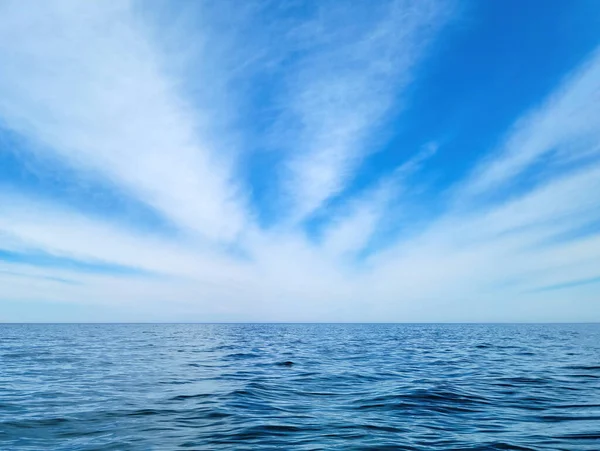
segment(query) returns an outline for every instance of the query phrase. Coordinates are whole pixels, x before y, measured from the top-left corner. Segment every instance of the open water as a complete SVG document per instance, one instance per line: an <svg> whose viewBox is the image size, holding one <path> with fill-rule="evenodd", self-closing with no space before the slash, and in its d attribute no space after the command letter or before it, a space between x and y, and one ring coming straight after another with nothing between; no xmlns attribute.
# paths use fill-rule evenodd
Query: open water
<svg viewBox="0 0 600 451"><path fill-rule="evenodd" d="M28 325L0 324L0 450L305 450L600 450L600 325L447 325L425 324L368 325L234 324Z"/></svg>

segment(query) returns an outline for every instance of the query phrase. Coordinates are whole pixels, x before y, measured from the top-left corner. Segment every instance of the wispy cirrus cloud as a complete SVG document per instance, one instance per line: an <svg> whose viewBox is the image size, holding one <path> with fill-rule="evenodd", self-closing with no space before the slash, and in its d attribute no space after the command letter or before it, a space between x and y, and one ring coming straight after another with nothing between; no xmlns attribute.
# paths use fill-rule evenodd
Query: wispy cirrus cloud
<svg viewBox="0 0 600 451"><path fill-rule="evenodd" d="M156 209L181 227L212 239L231 239L240 231L244 220L243 202L228 169L229 162L222 160L210 140L201 135L194 112L177 90L178 81L166 75L165 56L156 50L131 1L108 4L97 2L82 3L64 0L36 5L13 1L3 2L0 8L0 53L3 63L0 79L0 114L5 125L39 143L79 170L97 172L127 192Z"/></svg>
<svg viewBox="0 0 600 451"><path fill-rule="evenodd" d="M302 52L289 79L285 103L291 105L285 114L286 125L297 132L290 137L295 140L289 147L293 153L285 174L285 188L289 194L294 216L303 219L322 206L327 200L341 192L358 167L363 157L376 150L373 143L387 115L400 109L403 101L403 90L411 80L417 64L423 57L429 44L449 17L449 5L426 1L393 1L376 4L359 2L356 8L350 10L339 4L320 5L314 18L296 30L298 39L306 43L306 53ZM364 16L367 20L357 20L357 15Z"/></svg>
<svg viewBox="0 0 600 451"><path fill-rule="evenodd" d="M274 7L272 3L248 3L240 13L230 1L216 7L190 6L201 20L188 22L167 46L158 40L169 19L138 10L144 3L72 2L64 0L26 8L21 1L0 3L0 117L3 127L35 144L18 155L24 161L46 152L84 178L98 178L116 187L116 191L147 205L174 226L178 233L129 226L111 217L93 214L4 179L0 183L0 301L89 303L160 320L239 321L276 321L573 320L597 317L600 240L596 225L600 220L600 109L600 53L594 52L543 100L516 118L499 147L491 142L471 169L443 191L421 176L446 170L445 148L431 135L404 163L373 175L374 182L356 189L347 189L366 155L379 151L383 134L394 132L384 125L407 105L407 92L419 79L419 62L426 59L441 29L456 13L451 3L398 1L344 5L317 2ZM247 169L242 164L267 140L280 150L279 160L263 174L279 208L272 226L260 228L253 215L263 207L247 199L251 187L238 176ZM250 112L272 107L272 123L255 128ZM318 214L321 220L316 237L305 223ZM266 26L270 13L290 28ZM225 23L257 33L247 38L239 30L228 32ZM194 78L206 83L199 92L188 85ZM273 29L282 32L280 42L268 42ZM26 255L49 256L43 265ZM400 219L411 225L406 231L396 223ZM192 58L172 68L177 59ZM382 231L395 231L381 240Z"/></svg>
<svg viewBox="0 0 600 451"><path fill-rule="evenodd" d="M346 259L351 255L355 255L368 247L369 242L382 226L390 227L389 221L397 220L398 214L393 215L390 210L403 210L408 203L402 199L410 189L411 183L417 173L437 151L437 144L429 143L409 160L394 170L392 174L381 178L374 187L369 188L366 192L354 196L341 208L342 212L336 215L332 214L332 218L325 227L320 245L326 253Z"/></svg>
<svg viewBox="0 0 600 451"><path fill-rule="evenodd" d="M598 50L581 67L569 76L557 90L536 109L518 121L497 154L493 153L475 173L460 195L474 194L505 187L524 173L528 168L546 158L548 163L558 165L580 160L587 157L598 155L600 151L600 110L597 106L600 101L600 90L597 83L600 78L600 54Z"/></svg>
<svg viewBox="0 0 600 451"><path fill-rule="evenodd" d="M597 150L600 119L593 108L599 92L600 74L596 72L600 58L596 51L538 110L517 119L513 129L506 138L506 145L499 154L494 154L475 169L473 176L460 181L455 189L447 212L431 222L423 232L414 234L372 257L370 264L373 276L372 286L377 287L379 296L393 302L399 292L428 306L447 303L446 309L455 302L463 308L468 305L480 314L489 301L497 314L510 302L502 297L533 303L543 309L543 296L538 289L558 283L566 284L570 281L592 280L598 276L599 269L597 224L600 219L600 162L596 159L562 170L553 166L560 159L576 160ZM537 169L540 178L535 184L507 192L507 185L513 186L528 178L527 167L540 163L535 159L545 152L556 153ZM588 303L584 308L593 309L598 300L598 290L592 284L574 292ZM476 196L483 193L493 200L481 203ZM507 312L502 312L503 319L515 319ZM544 171L544 165L554 168L550 171Z"/></svg>

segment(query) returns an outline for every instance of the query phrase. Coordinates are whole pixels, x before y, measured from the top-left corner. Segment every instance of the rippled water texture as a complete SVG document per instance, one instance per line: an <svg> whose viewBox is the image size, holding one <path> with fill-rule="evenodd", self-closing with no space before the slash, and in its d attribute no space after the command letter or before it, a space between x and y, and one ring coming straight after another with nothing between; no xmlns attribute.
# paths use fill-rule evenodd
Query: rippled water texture
<svg viewBox="0 0 600 451"><path fill-rule="evenodd" d="M220 450L316 449L475 450L600 450L600 325L0 325L0 450L164 450L177 449Z"/></svg>

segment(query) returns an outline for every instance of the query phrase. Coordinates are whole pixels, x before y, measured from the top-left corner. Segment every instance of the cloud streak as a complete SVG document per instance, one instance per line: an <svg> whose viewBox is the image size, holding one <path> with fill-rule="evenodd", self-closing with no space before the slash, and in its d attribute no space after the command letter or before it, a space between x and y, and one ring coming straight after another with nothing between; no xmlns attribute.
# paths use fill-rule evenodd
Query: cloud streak
<svg viewBox="0 0 600 451"><path fill-rule="evenodd" d="M597 106L600 101L600 90L597 83L600 78L600 51L596 51L583 66L577 70L537 109L518 121L499 152L477 170L461 194L478 193L501 188L517 178L528 168L545 157L555 164L581 160L586 157L597 155L600 151L600 112Z"/></svg>
<svg viewBox="0 0 600 451"><path fill-rule="evenodd" d="M317 17L298 30L299 38L308 41L307 46L312 50L297 63L297 69L289 82L287 102L291 105L288 119L291 124L297 124L297 145L291 144L294 154L288 166L287 191L291 194L294 216L304 218L322 206L327 200L341 192L358 167L362 158L375 150L370 142L382 125L387 115L400 108L402 100L402 91L412 79L416 64L421 59L430 42L447 19L448 11L447 6L432 2L393 1L379 4L373 8L371 3L363 4L350 14L340 5L320 8ZM369 18L357 27L355 14L365 15Z"/></svg>
<svg viewBox="0 0 600 451"><path fill-rule="evenodd" d="M110 5L99 2L56 1L28 7L19 2L8 1L1 5L0 46L3 68L0 78L0 113L6 125L42 145L79 170L99 173L120 188L155 208L179 226L211 239L233 239L242 227L244 216L243 207L224 161L220 161L211 142L198 135L194 113L176 91L177 81L166 77L162 55L156 51L129 1Z"/></svg>
<svg viewBox="0 0 600 451"><path fill-rule="evenodd" d="M175 231L130 226L111 217L86 212L8 180L0 180L0 250L7 255L47 255L58 261L79 262L85 271L65 265L36 264L35 259L0 259L0 302L62 302L75 305L97 305L167 321L381 321L576 320L600 318L598 287L592 281L600 276L600 146L600 53L594 52L546 98L514 120L499 146L482 149L477 163L444 192L420 178L437 170L446 150L431 137L398 167L388 167L369 185L348 189L367 155L379 151L391 118L400 121L421 67L445 23L453 19L453 5L436 2L391 1L377 4L356 2L342 8L334 3L309 3L277 43L264 43L269 33L258 29L273 4L252 5L232 19L219 16L234 6L214 9L190 37L203 49L222 43L209 52L170 54L156 40L161 31L131 2L73 2L64 0L26 8L21 1L0 3L0 120L3 126L32 144L18 155L22 161L48 155L73 169L83 179L98 178L157 212ZM279 208L272 225L262 228L254 218L263 205L253 204L242 175L258 143L251 142L254 118L241 113L264 105L273 107L273 120L264 132L280 151L279 160L263 174ZM269 85L269 97L231 87L246 76L249 84ZM245 42L243 33L230 33L218 23L234 23L257 32ZM181 66L192 72L181 74L170 65L183 54L197 59ZM200 95L185 87L194 78L207 82ZM132 269L130 274L99 270L106 267ZM275 17L286 17L288 7L277 7ZM317 216L320 220L316 233L308 223Z"/></svg>

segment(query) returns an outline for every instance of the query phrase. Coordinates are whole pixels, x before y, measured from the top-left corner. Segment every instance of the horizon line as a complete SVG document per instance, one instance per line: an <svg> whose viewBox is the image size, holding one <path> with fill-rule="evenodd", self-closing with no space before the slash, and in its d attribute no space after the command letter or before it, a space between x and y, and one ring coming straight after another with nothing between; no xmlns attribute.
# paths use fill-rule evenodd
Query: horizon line
<svg viewBox="0 0 600 451"><path fill-rule="evenodd" d="M271 321L255 322L257 321L201 322L167 322L149 321L145 322L141 321L137 322L95 322L91 321L69 322L47 322L41 321L19 322L6 322L0 321L0 325L154 325L262 325L539 325L600 325L600 321L566 321L562 322L552 321L462 321L429 321L385 322L319 322L315 321L311 322Z"/></svg>

